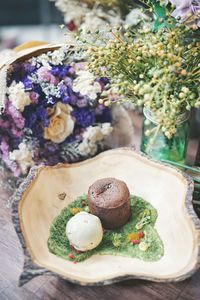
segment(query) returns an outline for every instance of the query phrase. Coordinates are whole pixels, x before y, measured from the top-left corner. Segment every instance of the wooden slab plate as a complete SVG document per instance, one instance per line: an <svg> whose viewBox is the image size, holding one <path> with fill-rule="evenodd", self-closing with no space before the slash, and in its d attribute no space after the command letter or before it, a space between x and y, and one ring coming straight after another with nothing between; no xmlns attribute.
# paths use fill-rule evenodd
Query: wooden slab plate
<svg viewBox="0 0 200 300"><path fill-rule="evenodd" d="M25 271L23 277L41 275L43 268L68 280L83 285L93 285L106 284L132 278L137 278L163 282L183 280L192 275L199 266L200 260L200 222L193 210L192 203L193 182L190 177L171 167L152 161L130 149L121 148L104 152L94 158L78 163L69 165L65 164L60 164L54 167L42 167L33 169L16 194L13 212L13 220L24 247L26 256L25 264L27 264L27 248L33 263L31 268L29 263L29 272ZM117 256L106 256L95 255L83 262L75 264L58 257L50 253L47 246L50 226L54 217L58 215L62 209L70 203L78 196L87 193L88 188L94 181L104 177L115 177L126 182L132 194L138 195L151 203L158 210L158 218L155 226L164 244L164 256L157 262L146 262L133 258ZM33 273L39 266L40 272ZM19 222L21 230L17 227Z"/></svg>

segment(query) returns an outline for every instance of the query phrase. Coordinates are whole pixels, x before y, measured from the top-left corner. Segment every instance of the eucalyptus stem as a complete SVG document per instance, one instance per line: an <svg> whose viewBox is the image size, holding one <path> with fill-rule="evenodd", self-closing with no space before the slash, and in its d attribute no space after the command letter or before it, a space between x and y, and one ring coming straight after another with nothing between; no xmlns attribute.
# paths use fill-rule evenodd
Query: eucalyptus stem
<svg viewBox="0 0 200 300"><path fill-rule="evenodd" d="M200 169L197 169L187 165L180 163L176 162L163 159L161 161L165 163L166 163L179 167L184 168L191 171L198 173L200 173Z"/></svg>

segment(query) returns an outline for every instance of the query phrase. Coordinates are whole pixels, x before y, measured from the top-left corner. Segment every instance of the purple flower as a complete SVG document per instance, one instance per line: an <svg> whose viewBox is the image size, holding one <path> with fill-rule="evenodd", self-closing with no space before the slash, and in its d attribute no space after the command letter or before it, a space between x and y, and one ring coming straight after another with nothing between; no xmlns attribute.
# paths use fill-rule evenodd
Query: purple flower
<svg viewBox="0 0 200 300"><path fill-rule="evenodd" d="M191 15L193 16L193 20L198 24L196 25L200 27L200 0L170 0L171 3L176 7L172 14L173 17L180 20L182 22L186 21L190 16Z"/></svg>
<svg viewBox="0 0 200 300"><path fill-rule="evenodd" d="M33 86L33 85L30 79L29 78L25 78L23 81L24 87L25 87L25 91L29 91L32 90Z"/></svg>
<svg viewBox="0 0 200 300"><path fill-rule="evenodd" d="M55 76L57 76L61 78L65 77L66 76L68 72L71 67L70 65L62 65L56 66L52 65L51 68L51 74Z"/></svg>
<svg viewBox="0 0 200 300"><path fill-rule="evenodd" d="M23 66L24 64L24 69L27 73L27 74L31 75L29 74L33 73L37 70L36 66L31 64L32 63L24 63Z"/></svg>
<svg viewBox="0 0 200 300"><path fill-rule="evenodd" d="M39 120L41 120L43 125L46 127L49 125L49 121L48 114L47 110L42 106L39 106L36 111L37 117L38 115Z"/></svg>
<svg viewBox="0 0 200 300"><path fill-rule="evenodd" d="M70 97L68 96L63 96L61 100L62 103L68 104L70 101Z"/></svg>
<svg viewBox="0 0 200 300"><path fill-rule="evenodd" d="M0 119L0 128L8 129L10 126L10 122L7 120Z"/></svg>
<svg viewBox="0 0 200 300"><path fill-rule="evenodd" d="M80 108L88 106L88 101L87 97L81 97L77 99L77 105L76 103L77 107L79 107Z"/></svg>
<svg viewBox="0 0 200 300"><path fill-rule="evenodd" d="M50 82L51 84L56 85L59 83L59 79L52 75L51 74Z"/></svg>
<svg viewBox="0 0 200 300"><path fill-rule="evenodd" d="M16 137L14 138L19 138L23 136L23 132L18 130L18 128L17 130L15 126L12 126L11 129L11 133Z"/></svg>
<svg viewBox="0 0 200 300"><path fill-rule="evenodd" d="M32 92L31 91L29 95L32 102L32 103L37 104L38 102L39 96L41 96L37 93L33 91Z"/></svg>
<svg viewBox="0 0 200 300"><path fill-rule="evenodd" d="M75 69L72 67L70 67L68 71L69 74L71 75L75 75Z"/></svg>
<svg viewBox="0 0 200 300"><path fill-rule="evenodd" d="M69 77L64 77L64 81L66 85L72 87L73 83L72 79Z"/></svg>
<svg viewBox="0 0 200 300"><path fill-rule="evenodd" d="M59 76L60 71L60 67L58 66L52 66L51 70L51 74L55 76Z"/></svg>
<svg viewBox="0 0 200 300"><path fill-rule="evenodd" d="M85 108L78 108L80 109L75 108L72 113L72 114L76 119L76 124L84 128L88 127L94 124L95 120L95 115L94 111L91 111Z"/></svg>
<svg viewBox="0 0 200 300"><path fill-rule="evenodd" d="M106 77L100 77L102 78L98 78L96 81L101 85L102 91L104 90L106 85L110 82L108 78Z"/></svg>
<svg viewBox="0 0 200 300"><path fill-rule="evenodd" d="M37 93L41 96L44 96L44 94L40 85L41 84L34 84L33 91Z"/></svg>
<svg viewBox="0 0 200 300"><path fill-rule="evenodd" d="M37 121L37 116L35 112L31 109L29 109L29 110L25 108L24 112L23 112L25 119L25 127L28 128L32 129Z"/></svg>
<svg viewBox="0 0 200 300"><path fill-rule="evenodd" d="M0 144L0 151L3 155L7 155L9 152L9 146L5 139L3 139Z"/></svg>
<svg viewBox="0 0 200 300"><path fill-rule="evenodd" d="M56 153L59 149L59 148L58 144L52 143L54 142L46 141L44 146L45 150L51 153Z"/></svg>
<svg viewBox="0 0 200 300"><path fill-rule="evenodd" d="M63 65L61 70L60 74L59 74L61 78L65 77L67 74L70 68L70 65Z"/></svg>
<svg viewBox="0 0 200 300"><path fill-rule="evenodd" d="M37 70L37 75L39 80L45 82L50 82L51 80L51 76L52 76L48 68L43 66L41 68Z"/></svg>
<svg viewBox="0 0 200 300"><path fill-rule="evenodd" d="M11 103L12 102L7 101L5 107L5 114L8 116L10 116L18 129L23 129L25 124L25 120L22 115L21 112L16 109Z"/></svg>
<svg viewBox="0 0 200 300"><path fill-rule="evenodd" d="M74 93L71 87L67 86L67 95L68 95L70 99L69 104L70 104L75 106L77 103L78 98L78 94Z"/></svg>

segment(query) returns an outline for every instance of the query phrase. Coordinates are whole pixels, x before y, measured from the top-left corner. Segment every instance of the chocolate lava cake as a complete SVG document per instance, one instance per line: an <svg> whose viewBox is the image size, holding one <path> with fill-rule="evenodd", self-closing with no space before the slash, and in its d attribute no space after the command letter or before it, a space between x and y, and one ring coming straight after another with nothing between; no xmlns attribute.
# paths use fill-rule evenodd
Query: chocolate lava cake
<svg viewBox="0 0 200 300"><path fill-rule="evenodd" d="M131 214L130 195L129 190L127 186L123 181L113 178L104 178L99 180L98 180L92 184L89 188L88 193L88 199L90 211L93 214L99 217L101 221L104 228L107 229L116 229L121 227L128 222Z"/></svg>

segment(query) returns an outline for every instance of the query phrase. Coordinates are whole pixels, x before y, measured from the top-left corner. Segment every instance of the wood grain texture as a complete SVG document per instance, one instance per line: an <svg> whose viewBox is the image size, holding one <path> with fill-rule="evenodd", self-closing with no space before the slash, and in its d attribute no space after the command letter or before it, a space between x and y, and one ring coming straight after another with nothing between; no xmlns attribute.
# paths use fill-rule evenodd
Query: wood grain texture
<svg viewBox="0 0 200 300"><path fill-rule="evenodd" d="M122 148L104 152L89 160L74 164L60 164L54 167L47 167L33 168L30 173L16 193L14 207L14 223L25 252L25 267L21 279L22 284L33 276L41 275L46 270L38 269L37 265L58 274L70 281L84 285L95 285L108 284L126 279L137 278L159 281L175 281L182 280L190 276L199 268L200 260L200 221L194 212L192 202L193 183L189 176L182 174L173 168L152 161L128 148ZM147 200L158 210L158 218L156 227L163 241L165 252L163 258L156 262L147 263L136 259L118 256L94 256L81 263L74 265L73 263L57 257L49 252L47 245L50 226L53 220L63 208L73 201L78 196L87 192L87 187L97 180L106 177L115 177L126 182L131 192ZM66 199L62 202L58 196L62 192L66 192ZM32 265L28 252L35 263ZM187 247L184 246L187 240Z"/></svg>
<svg viewBox="0 0 200 300"><path fill-rule="evenodd" d="M0 300L30 300L34 299L49 300L94 300L98 299L105 300L109 300L113 299L118 300L154 300L158 299L169 300L200 300L200 294L199 282L200 278L200 270L193 277L182 282L172 283L155 283L136 280L132 280L107 286L99 287L82 287L69 283L64 280L52 277L44 276L40 276L34 279L21 288L17 287L18 281L18 277L22 271L23 261L23 253L16 234L12 225L10 212L6 207L6 201L10 195L0 189ZM140 116L134 114L135 130L135 144L138 149L140 135L140 128L141 120ZM194 140L189 143L188 156L188 160L193 164L195 156L195 150L198 143Z"/></svg>

